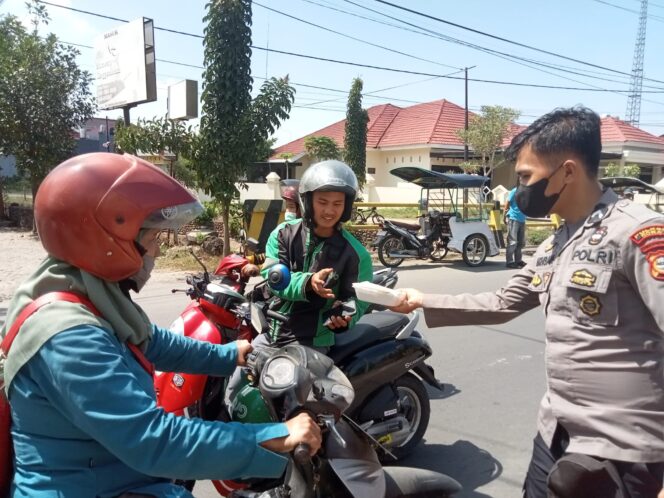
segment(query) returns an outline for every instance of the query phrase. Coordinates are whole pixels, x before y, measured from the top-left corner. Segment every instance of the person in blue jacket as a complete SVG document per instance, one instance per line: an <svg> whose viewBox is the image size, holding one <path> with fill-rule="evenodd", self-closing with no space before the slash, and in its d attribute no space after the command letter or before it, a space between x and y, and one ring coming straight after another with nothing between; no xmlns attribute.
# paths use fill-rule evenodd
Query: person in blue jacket
<svg viewBox="0 0 664 498"><path fill-rule="evenodd" d="M157 408L152 376L132 350L134 344L157 370L224 376L243 363L252 346L245 340L221 346L186 338L154 326L129 295L129 289L139 290L148 278L156 256L160 255L157 237L162 229L174 229L201 213L201 205L185 188L154 166L133 156L96 153L71 158L52 171L41 185L35 199L35 219L41 242L49 255L16 292L9 307L3 337L26 305L41 295L56 291L74 292L90 300L101 316L79 303L56 301L39 309L23 323L3 364L4 385L11 406L15 472L11 497L109 498L121 496L192 497L191 493L172 483L173 479L229 479L243 477L280 477L287 461L281 453L293 450L299 443L310 444L313 453L321 447L320 429L308 415L300 415L283 424L237 424L178 417Z"/></svg>

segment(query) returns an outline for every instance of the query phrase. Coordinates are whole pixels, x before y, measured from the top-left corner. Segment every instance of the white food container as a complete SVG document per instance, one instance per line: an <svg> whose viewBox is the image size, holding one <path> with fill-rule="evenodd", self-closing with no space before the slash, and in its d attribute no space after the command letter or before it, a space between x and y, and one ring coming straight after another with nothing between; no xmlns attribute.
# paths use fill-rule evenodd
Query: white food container
<svg viewBox="0 0 664 498"><path fill-rule="evenodd" d="M352 283L358 299L367 302L387 306L395 306L400 303L402 292L398 290L391 289L368 282Z"/></svg>

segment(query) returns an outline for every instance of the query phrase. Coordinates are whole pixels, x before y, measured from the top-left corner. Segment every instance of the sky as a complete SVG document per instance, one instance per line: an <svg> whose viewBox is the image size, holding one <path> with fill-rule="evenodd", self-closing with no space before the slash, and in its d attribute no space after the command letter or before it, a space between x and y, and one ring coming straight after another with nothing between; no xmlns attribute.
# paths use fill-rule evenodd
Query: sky
<svg viewBox="0 0 664 498"><path fill-rule="evenodd" d="M364 80L364 107L387 103L402 107L442 99L464 106L464 81L462 68L469 67L469 108L476 112L482 105L502 105L520 110L519 123L527 124L555 107L583 104L602 114L625 118L641 0L508 0L501 2L490 0L389 0L393 3L469 29L465 29L389 6L376 0L262 0L253 2L252 42L255 47L424 74L414 74L340 64L254 49L251 57L255 93L266 78L288 76L297 91L289 119L275 132L279 146L344 118L347 93L355 76ZM52 3L126 20L144 17L153 18L155 26L202 36L207 2L200 0L115 0L108 2L81 0L48 0ZM158 101L131 109L131 120L165 115L167 87L184 79L196 79L202 86L203 39L155 29ZM664 64L660 63L664 44L664 0L649 1L643 87L644 92L639 127L658 135L664 134ZM63 42L93 46L97 37L123 23L53 6L47 6L52 22L41 31L54 33ZM24 0L0 0L0 15L12 14L28 22ZM94 49L80 47L79 64L94 75ZM555 89L480 82L472 79L577 88ZM526 48L523 44L591 64L587 65ZM120 110L98 110L96 116L114 118L121 116ZM583 91L578 88L619 90L610 92ZM507 56L521 57L516 63ZM500 57L485 50L501 52ZM544 63L546 67L522 59Z"/></svg>

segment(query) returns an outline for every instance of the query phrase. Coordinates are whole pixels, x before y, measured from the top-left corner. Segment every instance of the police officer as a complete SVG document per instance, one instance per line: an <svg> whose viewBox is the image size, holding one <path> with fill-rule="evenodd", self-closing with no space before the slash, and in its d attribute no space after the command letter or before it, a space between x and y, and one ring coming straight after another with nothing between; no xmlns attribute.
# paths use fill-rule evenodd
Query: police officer
<svg viewBox="0 0 664 498"><path fill-rule="evenodd" d="M630 496L654 498L662 489L664 461L664 216L630 200L620 199L611 189L603 190L597 179L601 148L599 116L587 108L558 109L538 119L513 140L507 154L515 159L520 184L515 197L520 210L529 217L542 217L555 212L567 222L538 248L530 263L497 292L472 295L428 295L406 288L402 303L394 309L403 313L422 306L429 326L503 323L541 304L545 314L547 390L541 403L532 457L524 485L524 497L546 497L548 472L563 455L583 454L607 461L616 469Z"/></svg>

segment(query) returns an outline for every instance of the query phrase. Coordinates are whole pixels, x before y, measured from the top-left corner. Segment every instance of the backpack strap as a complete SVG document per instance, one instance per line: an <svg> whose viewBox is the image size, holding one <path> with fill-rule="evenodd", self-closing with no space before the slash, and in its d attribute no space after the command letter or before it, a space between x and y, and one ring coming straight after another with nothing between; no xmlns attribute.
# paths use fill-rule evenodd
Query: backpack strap
<svg viewBox="0 0 664 498"><path fill-rule="evenodd" d="M87 308L98 317L102 317L102 315L93 303L85 296L74 292L66 291L60 291L58 292L51 292L43 295L34 300L24 308L13 323L0 346L3 355L6 357L23 323L34 313L42 307L57 301L63 301L82 305ZM125 343L141 366L152 376L155 370L153 365L144 355L139 347L129 342Z"/></svg>

